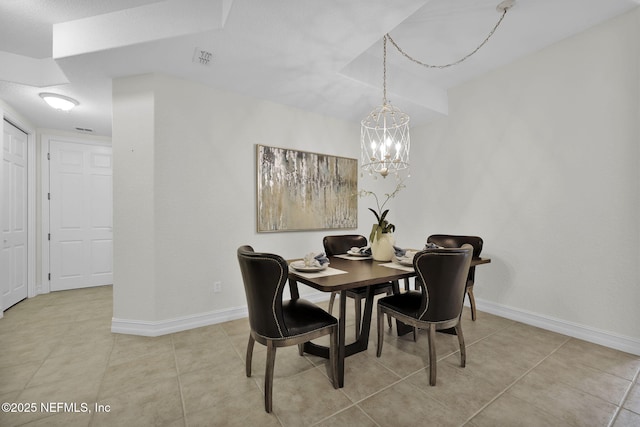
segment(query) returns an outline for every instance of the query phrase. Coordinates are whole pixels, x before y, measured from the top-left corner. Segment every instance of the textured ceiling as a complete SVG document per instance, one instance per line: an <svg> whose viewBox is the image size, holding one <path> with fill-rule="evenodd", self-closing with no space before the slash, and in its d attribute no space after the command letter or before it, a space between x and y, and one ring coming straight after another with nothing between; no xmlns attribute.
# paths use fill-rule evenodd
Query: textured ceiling
<svg viewBox="0 0 640 427"><path fill-rule="evenodd" d="M382 101L382 36L388 32L406 52L425 63L440 64L452 62L469 53L484 39L500 17L495 0L259 0L0 0L0 98L41 128L72 130L78 127L93 129L96 135L111 135L111 82L112 78L151 72L164 73L203 84L358 122ZM424 122L447 113L447 89L639 6L637 0L517 0L488 44L464 63L445 69L427 69L411 62L388 45L388 98L411 116L413 124ZM43 91L60 93L77 99L81 104L69 114L49 109L37 95ZM206 66L194 61L194 54L201 49L213 52L213 60Z"/></svg>

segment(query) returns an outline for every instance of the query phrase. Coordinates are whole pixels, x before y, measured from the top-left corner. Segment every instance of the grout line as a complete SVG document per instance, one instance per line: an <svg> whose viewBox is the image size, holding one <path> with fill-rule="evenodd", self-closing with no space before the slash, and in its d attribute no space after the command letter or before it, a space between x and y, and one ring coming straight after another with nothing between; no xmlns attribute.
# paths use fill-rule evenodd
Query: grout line
<svg viewBox="0 0 640 427"><path fill-rule="evenodd" d="M113 333L111 333L113 336L111 345L111 349L109 350L109 354L106 360L106 365L103 373L98 385L95 399L95 403L97 404L104 381L107 371L109 367L109 363L116 343L117 335ZM93 410L90 419L90 426L93 421L95 416L96 416L96 412Z"/></svg>
<svg viewBox="0 0 640 427"><path fill-rule="evenodd" d="M480 408L465 421L465 424L471 421L475 417L483 411L494 402L508 391L517 383L537 367L554 354L562 347L571 340L571 337L567 337L565 341L563 342L546 356L520 376L510 384L508 385L499 393L492 399ZM545 408L538 408L542 411L546 413Z"/></svg>
<svg viewBox="0 0 640 427"><path fill-rule="evenodd" d="M608 427L612 426L618 417L623 408L623 406L630 394L632 389L638 380L640 376L640 368L639 368L622 398L619 405L617 405L616 410L608 423Z"/></svg>
<svg viewBox="0 0 640 427"><path fill-rule="evenodd" d="M171 334L171 342L173 353L177 379L178 383L179 390L183 415L183 419L185 427L189 427L187 416L185 399L184 397L182 384L181 379L181 373L179 369L178 361L176 352L175 347L174 334Z"/></svg>
<svg viewBox="0 0 640 427"><path fill-rule="evenodd" d="M354 405L357 405L367 399L404 381L413 376L418 374L428 368L428 365L420 368L403 376L393 370L380 362L376 362L387 370L400 378L375 392L355 402ZM504 328L495 331L481 338L477 339L470 344L465 344L465 348L482 341L487 338L513 326L518 322L513 322ZM437 363L461 351L459 349L437 358L436 363ZM441 404L443 403L435 399L433 400ZM421 391L420 389L416 388L417 390ZM561 347L564 343L560 345Z"/></svg>

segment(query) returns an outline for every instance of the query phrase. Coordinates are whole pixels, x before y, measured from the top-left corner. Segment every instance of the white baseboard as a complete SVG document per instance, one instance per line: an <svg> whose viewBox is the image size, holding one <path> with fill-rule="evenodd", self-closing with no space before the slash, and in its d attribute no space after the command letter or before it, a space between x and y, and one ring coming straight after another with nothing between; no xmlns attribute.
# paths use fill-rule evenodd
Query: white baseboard
<svg viewBox="0 0 640 427"><path fill-rule="evenodd" d="M165 320L153 321L122 319L112 318L112 323L111 332L116 333L154 337L196 328L225 322L241 318L248 317L248 311L246 306L220 310ZM304 298L312 302L316 303L328 300L330 294L323 292L315 292L308 295L303 295Z"/></svg>
<svg viewBox="0 0 640 427"><path fill-rule="evenodd" d="M112 318L112 324L111 331L116 333L154 337L196 328L221 323L249 316L248 315L247 307L234 308L192 315L165 320L153 321L122 319Z"/></svg>
<svg viewBox="0 0 640 427"><path fill-rule="evenodd" d="M476 304L478 310L523 323L622 351L636 355L640 355L640 340L606 331L527 311L513 308L476 298ZM111 332L145 336L157 336L215 324L243 318L248 316L247 306L239 307L160 321L144 321L113 318ZM322 292L315 292L302 296L307 300L316 303L327 301L330 294Z"/></svg>
<svg viewBox="0 0 640 427"><path fill-rule="evenodd" d="M484 300L476 299L476 305L478 310L516 321L548 330L572 337L636 355L640 355L640 340L631 337L625 336L556 318L509 307Z"/></svg>

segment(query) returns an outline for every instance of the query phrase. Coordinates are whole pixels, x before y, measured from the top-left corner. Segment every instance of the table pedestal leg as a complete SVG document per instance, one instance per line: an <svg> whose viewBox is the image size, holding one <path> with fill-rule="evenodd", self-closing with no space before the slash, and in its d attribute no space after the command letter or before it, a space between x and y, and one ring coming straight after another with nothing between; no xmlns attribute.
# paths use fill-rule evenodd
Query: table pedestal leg
<svg viewBox="0 0 640 427"><path fill-rule="evenodd" d="M340 388L344 387L344 368L345 358L351 355L367 350L371 323L372 313L373 309L374 293L373 287L368 287L366 296L364 313L361 327L361 331L356 341L347 345L345 344L346 326L346 291L340 291L340 303L338 325L338 355L337 368L338 384ZM310 342L304 343L304 351L310 354L325 358L329 358L329 348Z"/></svg>

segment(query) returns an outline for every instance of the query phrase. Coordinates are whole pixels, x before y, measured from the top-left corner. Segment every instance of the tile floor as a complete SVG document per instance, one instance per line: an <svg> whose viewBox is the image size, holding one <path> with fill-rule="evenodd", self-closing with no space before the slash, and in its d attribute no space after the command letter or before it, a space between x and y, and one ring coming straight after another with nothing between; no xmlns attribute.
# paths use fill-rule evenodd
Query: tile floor
<svg viewBox="0 0 640 427"><path fill-rule="evenodd" d="M421 333L416 344L408 337L396 338L387 328L382 357L375 358L375 325L367 351L346 359L345 388L336 390L331 387L324 359L298 355L296 346L277 350L273 414L263 412L263 385L266 348L255 344L252 378L245 377L244 363L248 329L247 318L154 338L110 333L112 291L110 286L39 295L7 310L0 322L0 402L36 405L35 412L12 413L0 412L0 426L334 426L537 426L640 426L640 357L634 356L481 312L473 323L467 310L464 314L463 327L467 344L467 367L460 368L456 337L437 334L438 369L437 386L429 387L426 367L427 337ZM347 329L353 333L353 310Z"/></svg>

